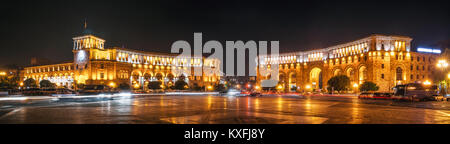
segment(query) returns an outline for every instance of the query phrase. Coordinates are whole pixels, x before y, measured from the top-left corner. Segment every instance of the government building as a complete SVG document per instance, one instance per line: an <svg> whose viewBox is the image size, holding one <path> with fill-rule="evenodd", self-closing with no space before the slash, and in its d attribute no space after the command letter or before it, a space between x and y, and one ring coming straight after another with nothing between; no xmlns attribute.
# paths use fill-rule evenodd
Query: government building
<svg viewBox="0 0 450 144"><path fill-rule="evenodd" d="M372 35L358 40L357 40L321 49L288 53L280 53L277 57L269 55L260 55L258 58L258 67L257 80L259 84L263 81L271 78L270 72L274 70L273 65L278 65L278 76L275 77L280 81L277 88L283 91L315 91L326 90L327 86L327 81L332 77L338 75L345 75L350 78L351 84L354 88L367 81L374 82L380 87L379 91L389 91L395 86L400 84L429 82L437 61L439 50L431 50L424 52L415 52L411 51L411 42L412 38L404 36L384 35Z"/></svg>
<svg viewBox="0 0 450 144"><path fill-rule="evenodd" d="M175 54L169 54L149 52L114 47L110 48L105 48L105 40L94 35L85 28L83 35L73 38L73 50L74 60L71 62L47 65L34 66L24 68L23 73L23 80L30 78L34 79L38 83L43 80L48 80L60 87L74 88L75 84L94 85L108 85L114 87L124 83L136 88L147 88L147 84L151 81L161 81L163 86L171 86L179 79L183 79L191 86L206 87L216 85L220 79L220 61L213 59L207 59L203 57L182 57ZM193 76L193 72L195 68L202 68L202 76Z"/></svg>

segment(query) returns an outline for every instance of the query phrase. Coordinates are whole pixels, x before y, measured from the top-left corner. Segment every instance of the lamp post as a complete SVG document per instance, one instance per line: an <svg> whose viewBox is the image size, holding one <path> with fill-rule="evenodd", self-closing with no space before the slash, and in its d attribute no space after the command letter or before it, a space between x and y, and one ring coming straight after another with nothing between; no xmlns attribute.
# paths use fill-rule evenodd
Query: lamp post
<svg viewBox="0 0 450 144"><path fill-rule="evenodd" d="M355 93L355 97L357 94L358 84L356 83L354 83L353 86Z"/></svg>
<svg viewBox="0 0 450 144"><path fill-rule="evenodd" d="M437 64L437 67L441 69L442 72L445 72L447 69L449 64L448 63L446 60L439 60ZM445 94L448 94L449 83L447 82L446 82L447 84L448 85L444 85L445 91L444 90ZM450 72L448 75L447 73L447 78L450 79ZM446 81L445 78L444 77L444 82Z"/></svg>
<svg viewBox="0 0 450 144"><path fill-rule="evenodd" d="M437 67L443 69L447 68L449 64L448 64L446 60L439 60L437 64Z"/></svg>

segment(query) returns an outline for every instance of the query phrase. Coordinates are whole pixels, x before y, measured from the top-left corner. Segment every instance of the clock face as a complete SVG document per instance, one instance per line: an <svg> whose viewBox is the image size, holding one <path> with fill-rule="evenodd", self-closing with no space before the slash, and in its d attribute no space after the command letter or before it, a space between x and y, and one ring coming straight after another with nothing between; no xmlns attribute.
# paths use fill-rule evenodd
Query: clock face
<svg viewBox="0 0 450 144"><path fill-rule="evenodd" d="M77 61L82 62L86 60L86 52L84 51L79 51L77 57Z"/></svg>

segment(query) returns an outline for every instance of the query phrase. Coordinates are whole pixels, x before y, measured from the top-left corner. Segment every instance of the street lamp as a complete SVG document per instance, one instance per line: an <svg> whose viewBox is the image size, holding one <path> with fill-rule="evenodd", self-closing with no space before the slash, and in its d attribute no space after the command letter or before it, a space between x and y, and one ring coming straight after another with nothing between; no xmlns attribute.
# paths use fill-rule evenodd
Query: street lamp
<svg viewBox="0 0 450 144"><path fill-rule="evenodd" d="M311 87L311 85L306 85L305 87L306 89L310 89Z"/></svg>
<svg viewBox="0 0 450 144"><path fill-rule="evenodd" d="M356 83L354 83L353 86L355 92L355 96L357 93L357 89L359 85Z"/></svg>
<svg viewBox="0 0 450 144"><path fill-rule="evenodd" d="M277 88L279 90L283 89L283 86L282 85L278 85Z"/></svg>
<svg viewBox="0 0 450 144"><path fill-rule="evenodd" d="M139 89L140 87L140 86L137 82L134 86L135 89Z"/></svg>
<svg viewBox="0 0 450 144"><path fill-rule="evenodd" d="M209 86L207 86L208 91L209 90L213 90L213 88L210 84Z"/></svg>
<svg viewBox="0 0 450 144"><path fill-rule="evenodd" d="M110 87L115 88L115 83L114 82L110 82L109 85Z"/></svg>
<svg viewBox="0 0 450 144"><path fill-rule="evenodd" d="M447 68L448 66L448 62L447 64L446 60L439 60L437 66L437 67L442 68Z"/></svg>
<svg viewBox="0 0 450 144"><path fill-rule="evenodd" d="M427 85L431 85L431 82L427 80L422 84Z"/></svg>

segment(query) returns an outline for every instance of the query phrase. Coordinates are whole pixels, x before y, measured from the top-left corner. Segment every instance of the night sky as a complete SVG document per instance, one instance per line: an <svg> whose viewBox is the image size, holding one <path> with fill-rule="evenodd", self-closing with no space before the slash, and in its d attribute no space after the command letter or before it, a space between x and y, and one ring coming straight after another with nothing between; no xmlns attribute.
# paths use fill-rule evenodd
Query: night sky
<svg viewBox="0 0 450 144"><path fill-rule="evenodd" d="M171 44L178 40L185 40L190 41L193 47L193 32L203 32L203 41L218 40L224 44L226 40L262 40L267 41L280 40L280 52L287 52L321 48L358 39L374 34L392 34L409 36L413 38L413 47L436 47L438 43L449 39L450 33L450 13L449 4L444 1L436 1L426 0L426 2L404 1L400 2L386 1L327 1L305 2L255 1L242 2L229 0L225 1L143 1L129 0L125 1L63 0L54 1L40 0L14 0L14 2L0 4L2 19L0 25L1 39L0 65L9 64L28 65L31 57L38 57L47 58L55 62L73 60L72 47L72 37L79 35L83 29L83 21L87 18L88 28L94 31L99 36L105 39L107 47L115 46L147 51L170 52Z"/></svg>

